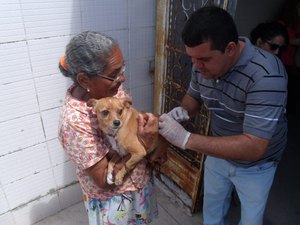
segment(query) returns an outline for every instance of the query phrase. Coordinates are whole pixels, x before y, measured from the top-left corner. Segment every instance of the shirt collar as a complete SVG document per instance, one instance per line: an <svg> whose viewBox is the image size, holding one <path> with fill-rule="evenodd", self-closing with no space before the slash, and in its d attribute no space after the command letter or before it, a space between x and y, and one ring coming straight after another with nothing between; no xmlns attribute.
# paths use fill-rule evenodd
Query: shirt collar
<svg viewBox="0 0 300 225"><path fill-rule="evenodd" d="M66 101L71 107L77 111L80 111L81 113L88 114L89 112L86 102L78 100L78 99L73 97L72 94L72 92L76 86L76 84L74 84L70 86L71 87L67 90L66 97Z"/></svg>
<svg viewBox="0 0 300 225"><path fill-rule="evenodd" d="M237 62L233 67L231 70L235 69L235 68L248 65L251 60L252 60L253 56L255 53L255 48L254 46L247 37L242 37L244 36L240 37L239 36L239 40L244 42L245 44L245 45Z"/></svg>

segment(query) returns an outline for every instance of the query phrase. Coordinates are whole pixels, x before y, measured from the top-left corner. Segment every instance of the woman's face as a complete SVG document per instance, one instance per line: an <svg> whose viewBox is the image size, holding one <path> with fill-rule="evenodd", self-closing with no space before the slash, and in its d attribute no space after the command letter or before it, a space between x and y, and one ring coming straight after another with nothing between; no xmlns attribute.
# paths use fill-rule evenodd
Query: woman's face
<svg viewBox="0 0 300 225"><path fill-rule="evenodd" d="M124 66L124 60L123 55L120 48L116 47L113 51L112 55L109 57L107 67L103 74L99 74L99 76L89 78L89 87L90 91L89 93L91 98L94 98L99 99L105 97L110 97L116 95L121 84L125 81ZM120 78L115 81L113 81L113 80L118 77Z"/></svg>
<svg viewBox="0 0 300 225"><path fill-rule="evenodd" d="M285 41L284 37L279 35L280 36L276 36L272 39L265 42L263 42L261 41L257 46L263 49L276 55L278 55L280 51L281 48L285 46Z"/></svg>

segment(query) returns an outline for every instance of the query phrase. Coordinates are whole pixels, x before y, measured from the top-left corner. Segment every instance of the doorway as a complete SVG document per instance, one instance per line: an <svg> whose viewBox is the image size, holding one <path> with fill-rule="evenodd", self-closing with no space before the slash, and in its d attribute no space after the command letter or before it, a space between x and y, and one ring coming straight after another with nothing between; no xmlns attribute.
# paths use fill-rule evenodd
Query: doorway
<svg viewBox="0 0 300 225"><path fill-rule="evenodd" d="M168 0L164 1L157 1L156 41L155 71L154 96L154 113L161 114L167 112L175 107L179 106L181 101L187 90L189 83L192 64L191 60L185 53L184 46L181 41L181 33L184 23L188 19L190 14L199 8L211 5L217 5L228 11L233 15L236 7L236 0L206 0L202 1L192 0ZM203 175L203 166L205 155L188 150L183 151L170 144L167 153L168 160L161 167L157 176L159 183L171 198L175 198L192 213L199 209L202 201ZM207 135L209 130L210 118L208 112L203 106L194 120L182 123L185 128L191 132Z"/></svg>

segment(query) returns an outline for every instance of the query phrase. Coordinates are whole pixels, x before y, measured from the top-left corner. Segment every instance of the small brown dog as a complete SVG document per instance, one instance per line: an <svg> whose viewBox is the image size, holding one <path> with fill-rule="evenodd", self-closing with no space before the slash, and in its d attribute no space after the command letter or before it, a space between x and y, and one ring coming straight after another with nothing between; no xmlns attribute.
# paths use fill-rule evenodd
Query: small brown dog
<svg viewBox="0 0 300 225"><path fill-rule="evenodd" d="M130 99L124 98L106 97L98 100L94 99L90 99L87 103L87 105L93 108L97 115L99 127L107 136L114 150L118 152L118 154L114 154L108 165L107 179L107 183L119 185L122 184L124 176L135 167L135 165L145 157L149 153L156 149L151 155L150 161L155 161L155 159L163 155L167 148L167 143L158 133L150 149L146 149L137 136L138 126L138 118L139 112L132 107L132 103ZM131 155L129 159L122 168L118 172L113 180L113 169L116 162L127 153Z"/></svg>

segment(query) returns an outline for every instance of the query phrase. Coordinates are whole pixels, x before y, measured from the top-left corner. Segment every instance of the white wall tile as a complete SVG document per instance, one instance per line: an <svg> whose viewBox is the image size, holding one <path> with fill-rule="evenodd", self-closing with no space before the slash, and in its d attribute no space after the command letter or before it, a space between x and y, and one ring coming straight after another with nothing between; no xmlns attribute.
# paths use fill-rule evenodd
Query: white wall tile
<svg viewBox="0 0 300 225"><path fill-rule="evenodd" d="M12 211L13 214L16 221L16 225L30 225L39 221L60 211L61 209L57 195L58 194L51 194L53 195L48 195L37 200L31 202L27 204Z"/></svg>
<svg viewBox="0 0 300 225"><path fill-rule="evenodd" d="M51 193L55 190L55 185L52 170L48 169L50 170L45 170L40 172L33 175L3 186L3 188L10 206L13 209L24 204L35 200L40 198L41 196L45 196Z"/></svg>
<svg viewBox="0 0 300 225"><path fill-rule="evenodd" d="M37 39L28 41L28 45L31 63L32 63L32 71L34 77L47 76L50 74L60 74L58 67L59 60L61 56L65 54L65 48L72 36L66 35L68 36L63 36L47 38Z"/></svg>
<svg viewBox="0 0 300 225"><path fill-rule="evenodd" d="M31 176L39 172L50 168L51 167L48 153L45 142L44 144L39 144L32 147L27 148L17 152L0 157L0 179L4 186L25 177Z"/></svg>
<svg viewBox="0 0 300 225"><path fill-rule="evenodd" d="M79 0L56 1L54 5L53 2L47 1L41 1L37 2L25 1L21 0L22 8L22 12L24 20L24 24L26 32L26 37L29 39L58 36L62 35L66 35L79 32L81 31L81 17L79 4Z"/></svg>
<svg viewBox="0 0 300 225"><path fill-rule="evenodd" d="M0 3L4 5L5 4L18 4L19 2L19 0L9 0L11 1L4 0L0 0Z"/></svg>
<svg viewBox="0 0 300 225"><path fill-rule="evenodd" d="M0 149L0 156L3 156L14 151L21 150L27 147L36 145L37 144L45 142L45 139L40 117L38 113L33 115L26 116L8 121L2 122L0 128L0 146L6 146L1 148Z"/></svg>
<svg viewBox="0 0 300 225"><path fill-rule="evenodd" d="M0 80L0 84L5 84L18 81L30 79L32 78L32 74L30 66L30 62L28 53L28 49L26 43L26 41L21 41L19 42L14 42L2 44L0 44L0 62L1 70L0 75L1 79ZM1 39L1 35L0 33L0 37Z"/></svg>
<svg viewBox="0 0 300 225"><path fill-rule="evenodd" d="M65 95L66 91L68 88L72 83L71 79L65 77L61 74L52 74L54 75L50 75L38 78L35 79L36 86L38 98L38 100L41 111L43 111L57 107L62 106L65 100Z"/></svg>
<svg viewBox="0 0 300 225"><path fill-rule="evenodd" d="M10 208L9 207L7 200L3 191L2 187L0 185L0 203L1 201L0 208L0 215L5 213L9 211ZM2 223L1 222L1 215L0 217L0 224L4 224Z"/></svg>
<svg viewBox="0 0 300 225"><path fill-rule="evenodd" d="M99 1L81 1L82 15L83 30L91 30L100 31L115 30L126 29L128 28L127 7L127 1L121 0L112 0L108 1L103 0Z"/></svg>
<svg viewBox="0 0 300 225"><path fill-rule="evenodd" d="M156 24L156 0L130 0L129 2L128 0L129 8L129 12L128 12L130 24L130 28L138 27L142 27L155 26Z"/></svg>
<svg viewBox="0 0 300 225"><path fill-rule="evenodd" d="M53 108L55 109L48 110L41 113L46 136L46 140L48 140L53 139L58 137L58 126L59 120L60 108Z"/></svg>
<svg viewBox="0 0 300 225"><path fill-rule="evenodd" d="M131 62L131 82L130 86L132 89L141 86L149 85L153 85L153 81L154 77L149 72L149 62L154 60L154 58L143 58L141 59L132 59Z"/></svg>
<svg viewBox="0 0 300 225"><path fill-rule="evenodd" d="M12 212L7 212L9 213L1 214L0 215L0 224L3 225L16 225L15 221L14 220Z"/></svg>
<svg viewBox="0 0 300 225"><path fill-rule="evenodd" d="M23 23L22 18L21 9L18 1L14 0L10 1L1 1L0 14L0 43L18 41L23 40L25 39L25 35Z"/></svg>
<svg viewBox="0 0 300 225"><path fill-rule="evenodd" d="M34 83L33 84L33 80L24 80L26 81L15 82L13 83L0 85L1 106L0 115L0 122L35 113L39 112L37 101Z"/></svg>
<svg viewBox="0 0 300 225"><path fill-rule="evenodd" d="M135 28L130 31L130 43L131 55L132 59L136 59L154 57L155 53L155 28L153 27L148 27L146 28Z"/></svg>
<svg viewBox="0 0 300 225"><path fill-rule="evenodd" d="M72 185L71 185L63 189L59 190L58 194L60 203L62 208L65 208L70 207L70 206L82 201L82 191L79 183L77 183Z"/></svg>
<svg viewBox="0 0 300 225"><path fill-rule="evenodd" d="M40 0L18 0L19 2L25 4L23 3L28 3L26 4L31 3L33 4L34 3L39 3L42 1ZM61 0L51 0L50 2L56 3L57 2L61 2ZM64 0L69 2L71 0ZM15 1L17 0L13 0Z"/></svg>
<svg viewBox="0 0 300 225"><path fill-rule="evenodd" d="M50 155L50 159L52 166L53 167L54 167L65 162L69 161L69 157L68 156L64 151L62 147L57 138L47 141L48 150Z"/></svg>
<svg viewBox="0 0 300 225"><path fill-rule="evenodd" d="M151 85L147 85L145 86L141 86L136 88L132 88L131 91L133 101L133 105L140 111L151 112L153 112L153 86Z"/></svg>
<svg viewBox="0 0 300 225"><path fill-rule="evenodd" d="M75 168L72 162L70 161L67 162L54 167L53 170L55 182L57 186L58 189L66 186L77 181L76 173L75 172Z"/></svg>

